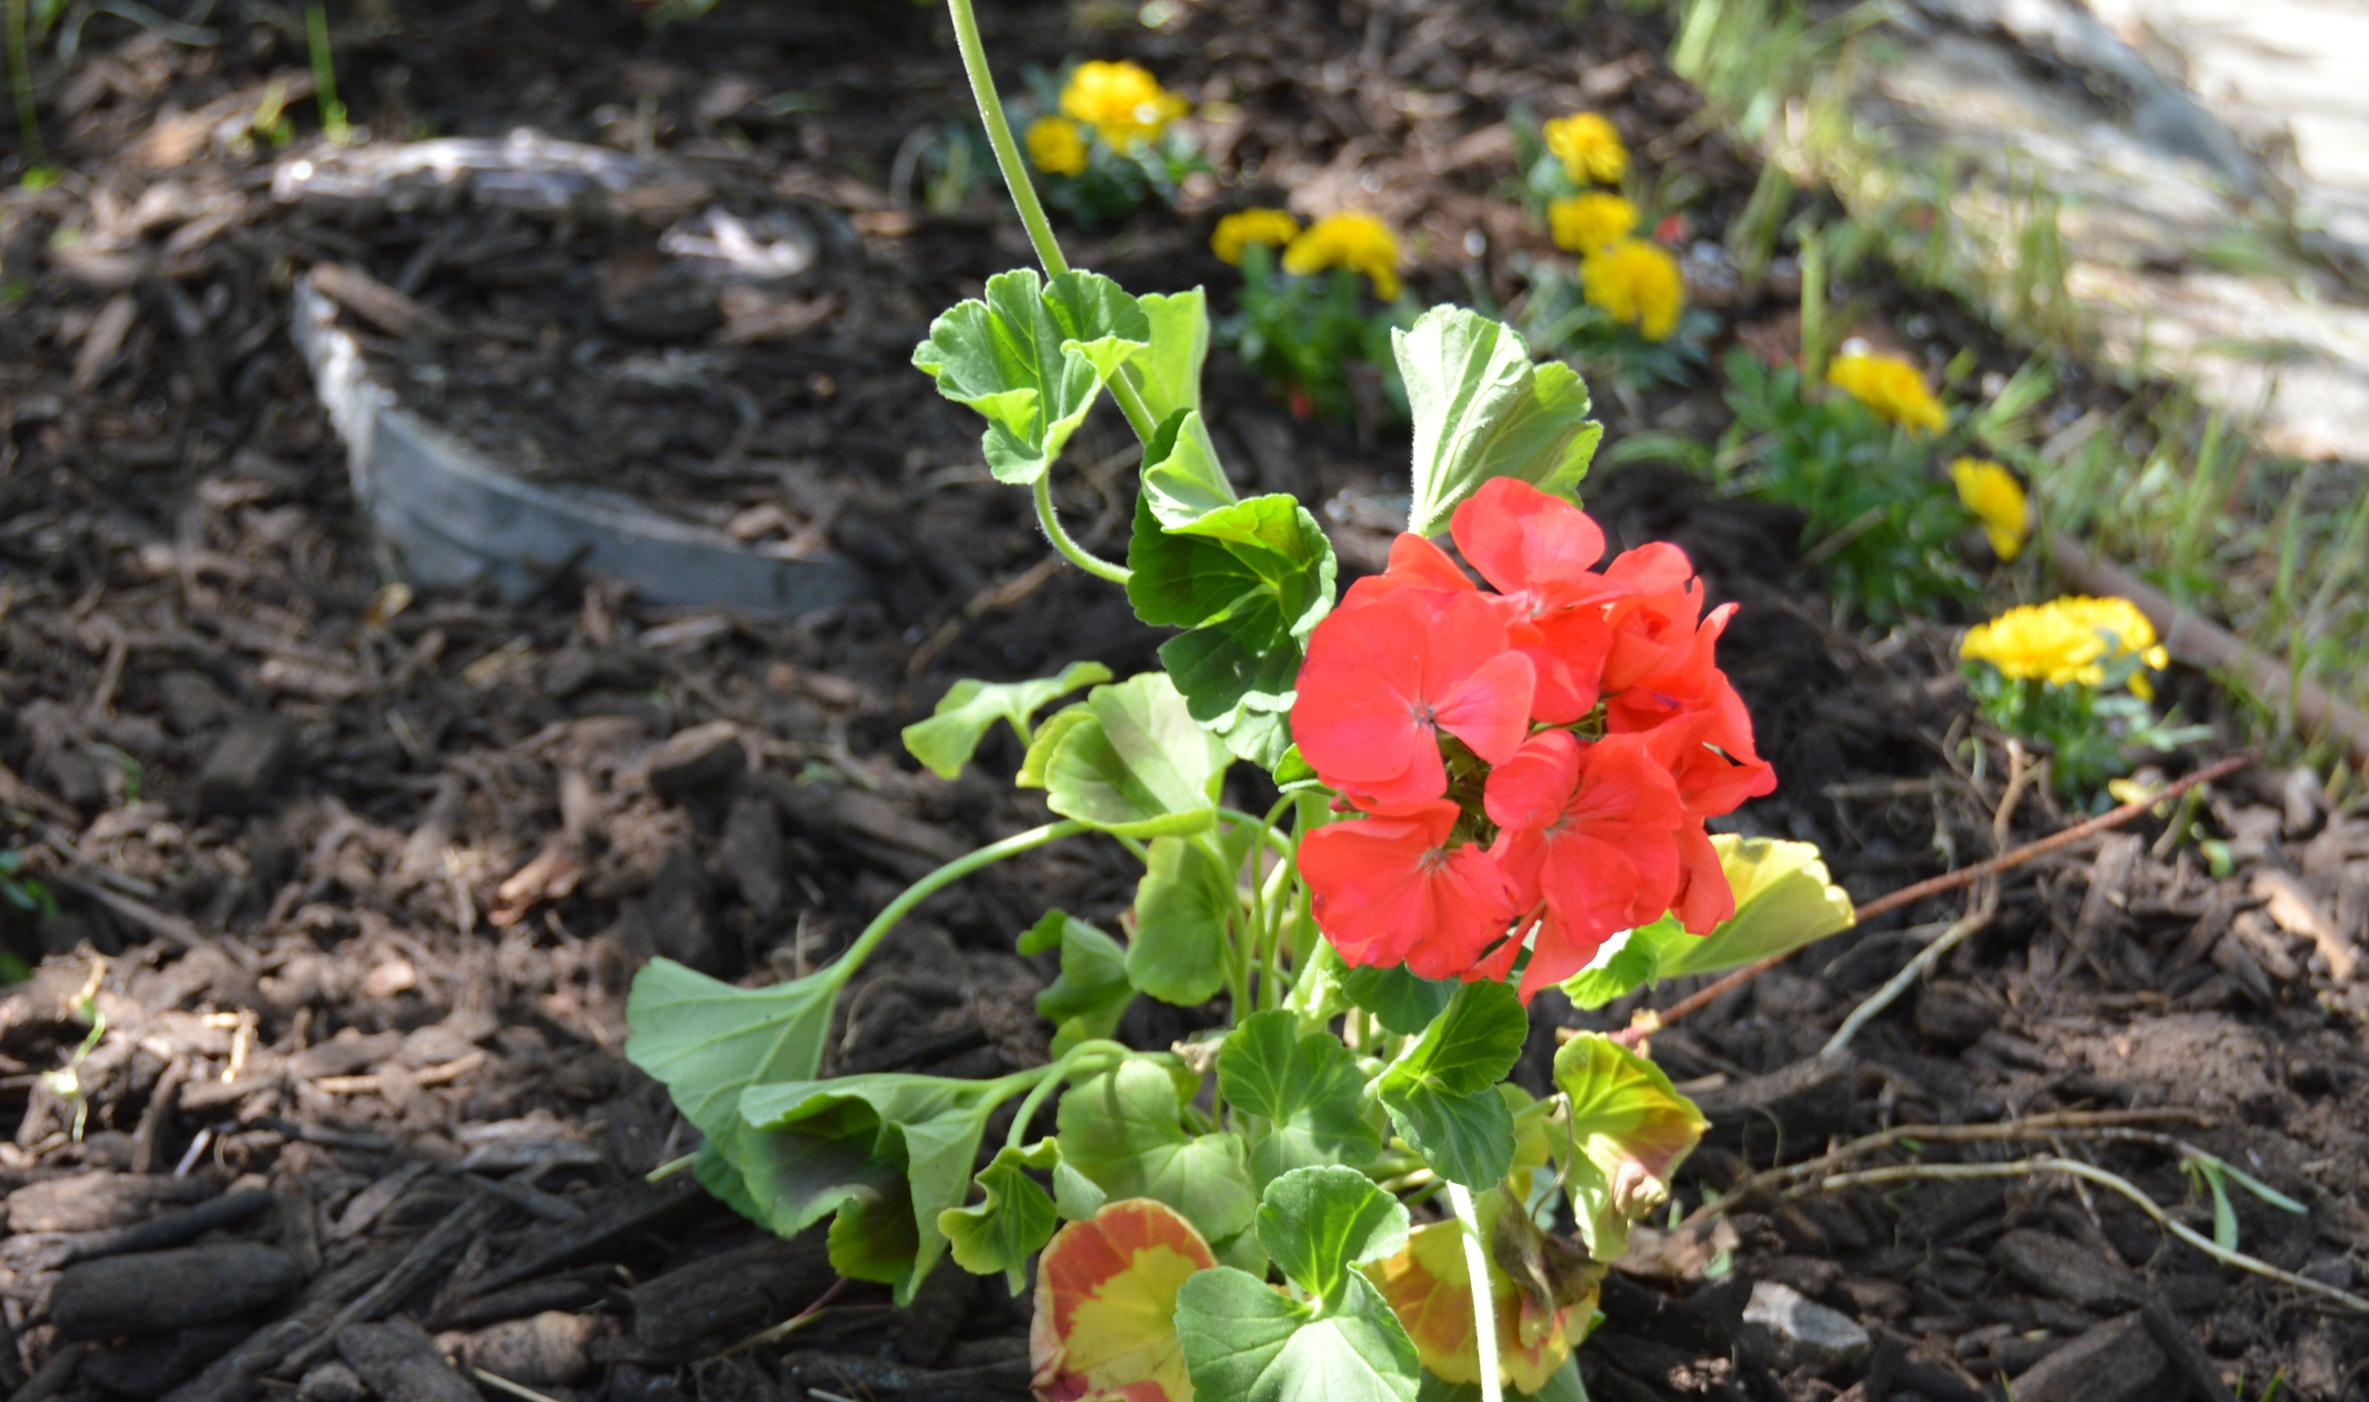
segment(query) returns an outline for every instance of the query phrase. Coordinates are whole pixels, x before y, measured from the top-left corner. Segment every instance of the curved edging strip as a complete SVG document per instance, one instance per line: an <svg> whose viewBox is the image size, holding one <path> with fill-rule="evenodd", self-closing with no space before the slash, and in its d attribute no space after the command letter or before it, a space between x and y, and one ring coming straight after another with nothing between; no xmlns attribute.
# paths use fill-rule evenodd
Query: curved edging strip
<svg viewBox="0 0 2369 1402"><path fill-rule="evenodd" d="M398 406L392 393L369 377L358 343L335 325L335 306L312 286L309 274L295 284L292 333L313 374L317 392L348 449L351 482L374 527L401 551L403 571L415 584L452 588L490 579L507 599L523 600L545 589L556 575L570 568L631 583L644 603L683 606L714 605L752 614L791 617L872 594L872 582L855 561L830 552L792 560L755 553L720 533L660 518L624 497L573 496L537 487L503 471L462 441Z"/></svg>

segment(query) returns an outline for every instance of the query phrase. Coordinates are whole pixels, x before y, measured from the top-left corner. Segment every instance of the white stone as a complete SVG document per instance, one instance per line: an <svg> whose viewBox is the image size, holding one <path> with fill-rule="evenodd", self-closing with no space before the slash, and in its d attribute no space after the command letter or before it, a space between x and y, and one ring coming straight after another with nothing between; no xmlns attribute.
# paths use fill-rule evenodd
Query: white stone
<svg viewBox="0 0 2369 1402"><path fill-rule="evenodd" d="M1742 1318L1743 1326L1740 1341L1747 1355L1784 1373L1805 1367L1822 1375L1864 1357L1872 1347L1869 1332L1848 1316L1808 1299L1789 1286L1769 1281L1756 1282Z"/></svg>

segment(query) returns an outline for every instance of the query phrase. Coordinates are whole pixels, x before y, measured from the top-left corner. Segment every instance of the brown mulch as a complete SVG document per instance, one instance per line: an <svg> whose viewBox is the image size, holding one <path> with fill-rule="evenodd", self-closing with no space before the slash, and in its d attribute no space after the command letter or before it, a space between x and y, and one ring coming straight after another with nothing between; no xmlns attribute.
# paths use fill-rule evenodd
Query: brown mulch
<svg viewBox="0 0 2369 1402"><path fill-rule="evenodd" d="M337 38L347 98L378 133L548 134L652 150L741 205L799 219L819 249L797 329L735 344L724 302L671 326L633 318L657 224L362 213L275 202L253 111L309 85L301 37L241 16L205 51L92 18L79 65L38 77L65 184L1 198L0 438L0 817L61 908L3 932L36 975L0 1001L2 1316L0 1379L16 1400L447 1397L439 1350L561 1401L1024 1395L1027 1303L949 1267L907 1311L870 1286L844 1288L796 1335L735 1350L832 1288L812 1242L775 1244L679 1179L640 1178L690 1146L666 1099L619 1056L630 971L655 953L753 983L816 967L915 874L1035 820L1003 736L953 785L916 771L895 738L955 676L1038 676L1078 657L1141 670L1158 642L1112 591L1064 570L1022 589L1043 552L1020 496L984 480L973 427L905 364L932 311L1026 254L984 188L955 216L931 216L888 180L914 127L960 117L963 99L942 16L898 5L737 6L652 36L621 10L567 1L429 13L404 5ZM1979 1123L2063 1109L2189 1109L2163 1127L2304 1201L2302 1218L2235 1194L2242 1246L2281 1267L2348 1288L2365 1247L2363 992L2345 959L2369 923L2369 827L2260 771L2223 786L2204 817L2240 862L2220 883L2149 824L2031 866L2004 883L1996 919L1832 1066L1812 1060L1843 1016L1967 899L1947 896L1816 948L1651 1041L1718 1123L1681 1187L1689 1209L1745 1173L1887 1125ZM2173 1396L2206 1374L2309 1399L2356 1396L2369 1333L2311 1297L2215 1267L2108 1195L2049 1179L1915 1184L1741 1204L1725 1271L1613 1277L1584 1367L1597 1397L1948 1398L2016 1377L2018 1397ZM1515 258L1549 253L1506 203L1508 110L1607 106L1713 239L1753 180L1655 58L1663 38L1614 6L1188 7L1173 30L1051 5L991 9L988 42L1009 66L1128 52L1239 119L1204 129L1214 162L1239 188L1196 190L1186 212L1080 234L1079 258L1139 288L1229 283L1202 240L1219 206L1278 195L1377 208L1413 234L1424 294L1513 296ZM489 447L546 442L548 477L628 490L764 541L811 532L872 570L880 598L789 623L648 606L561 568L538 599L394 594L285 324L292 276L327 262L366 269L459 329L447 341L370 331L382 366L457 365L421 403ZM1674 537L1743 610L1723 650L1786 786L1738 816L1741 830L1816 840L1860 899L1990 853L2005 751L1970 720L1940 628L1856 637L1792 579L1796 520L1636 466L1591 482L1590 506L1621 544ZM1048 972L1011 943L1050 904L1107 924L1133 892L1124 854L1073 841L983 875L925 905L845 999L832 1065L975 1075L1043 1057L1029 998ZM1221 356L1210 397L1229 460L1319 506L1350 570L1379 563L1404 448L1390 431L1296 423ZM1827 1367L1774 1365L1742 1340L1745 1301L1776 1282L1859 1320L1874 1351ZM1118 550L1122 431L1105 415L1063 471L1063 510L1103 550ZM1925 354L2013 359L1952 309L1883 286L1869 303ZM2160 1144L2065 1139L2206 1231L2211 1213ZM1612 439L1648 426L1713 434L1725 410L1700 387L1602 400ZM1523 1075L1541 1077L1557 1025L1612 1027L1671 988L1586 1016L1547 996ZM1159 1047L1211 1015L1139 1004L1123 1035ZM1739 330L1782 322L1779 290L1733 288L1722 309ZM652 388L645 363L673 354L729 393ZM2037 792L2006 819L2012 843L2065 819ZM2134 1323L2150 1306L2184 1328L2205 1369ZM71 1010L91 990L105 1031L61 1082L89 1030ZM2051 1393L2046 1359L2093 1390Z"/></svg>

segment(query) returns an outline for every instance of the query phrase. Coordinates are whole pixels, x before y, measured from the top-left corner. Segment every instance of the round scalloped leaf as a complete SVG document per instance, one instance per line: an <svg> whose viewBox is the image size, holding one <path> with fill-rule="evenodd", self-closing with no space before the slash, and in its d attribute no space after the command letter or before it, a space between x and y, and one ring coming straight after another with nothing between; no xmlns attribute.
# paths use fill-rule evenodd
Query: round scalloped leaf
<svg viewBox="0 0 2369 1402"><path fill-rule="evenodd" d="M1036 1394L1044 1399L1115 1398L1131 1402L1191 1402L1193 1392L1175 1325L1176 1296L1186 1279L1217 1264L1208 1246L1189 1222L1165 1204L1149 1199L1129 1199L1104 1205L1090 1220L1071 1223L1057 1232L1040 1257L1030 1344Z"/></svg>

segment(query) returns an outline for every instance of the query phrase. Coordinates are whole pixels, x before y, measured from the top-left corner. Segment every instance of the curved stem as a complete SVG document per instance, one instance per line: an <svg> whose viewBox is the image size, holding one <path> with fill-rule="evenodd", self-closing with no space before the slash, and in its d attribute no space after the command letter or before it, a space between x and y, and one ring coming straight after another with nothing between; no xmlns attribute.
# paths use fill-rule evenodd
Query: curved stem
<svg viewBox="0 0 2369 1402"><path fill-rule="evenodd" d="M1131 571L1124 566L1105 561L1087 551L1070 536L1059 520L1050 493L1050 470L1039 476L1033 486L1033 495L1040 524L1050 542L1062 555L1089 574L1124 587L1131 577Z"/></svg>
<svg viewBox="0 0 2369 1402"><path fill-rule="evenodd" d="M1029 830L965 854L917 880L878 914L842 955L823 973L837 985L844 985L883 938L917 906L943 888L981 868L1085 830L1085 824L1066 819Z"/></svg>
<svg viewBox="0 0 2369 1402"><path fill-rule="evenodd" d="M1000 171L1036 253L1048 276L1057 276L1070 270L1036 193L1000 102L986 58L971 0L947 0L965 71Z"/></svg>
<svg viewBox="0 0 2369 1402"><path fill-rule="evenodd" d="M1001 103L984 50L971 0L947 0L964 68L1001 175L1017 209L1032 246L1049 278L1071 271L1033 184ZM1148 443L1158 427L1142 398L1135 369L1125 365L1110 383L1112 394L1139 440Z"/></svg>
<svg viewBox="0 0 2369 1402"><path fill-rule="evenodd" d="M1451 1209L1463 1228L1463 1244L1474 1314L1476 1353L1479 1366L1479 1386L1483 1402L1503 1402L1503 1389L1494 1308L1486 1255L1471 1194L1465 1186L1448 1180L1444 1184Z"/></svg>
<svg viewBox="0 0 2369 1402"><path fill-rule="evenodd" d="M1129 1050L1118 1042L1096 1039L1079 1043L1048 1067L1045 1075L1032 1088L1017 1110L1007 1137L1007 1147L1020 1148L1035 1114L1049 1095L1068 1080L1075 1063L1088 1055L1105 1056L1115 1053L1123 1059Z"/></svg>
<svg viewBox="0 0 2369 1402"><path fill-rule="evenodd" d="M1254 829L1263 843L1279 854L1288 855L1292 849L1289 840L1275 830L1274 823L1284 803L1290 803L1296 795L1288 796L1264 819L1241 810L1220 806L1217 810L1219 816L1229 822Z"/></svg>

